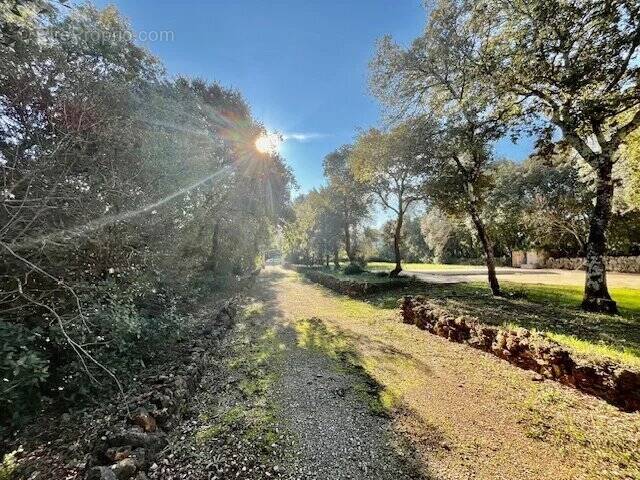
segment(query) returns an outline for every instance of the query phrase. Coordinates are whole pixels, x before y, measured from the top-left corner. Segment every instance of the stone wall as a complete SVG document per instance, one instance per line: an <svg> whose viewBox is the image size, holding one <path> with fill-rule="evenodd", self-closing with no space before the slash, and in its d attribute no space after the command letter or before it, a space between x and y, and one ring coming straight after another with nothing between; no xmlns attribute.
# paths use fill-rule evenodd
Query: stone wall
<svg viewBox="0 0 640 480"><path fill-rule="evenodd" d="M636 273L640 273L640 256L622 256L616 257L608 256L606 258L607 270L615 272ZM549 258L545 263L545 268L577 270L585 270L586 261L585 258L580 258Z"/></svg>
<svg viewBox="0 0 640 480"><path fill-rule="evenodd" d="M288 264L283 264L284 267L302 274L310 280L326 287L339 293L355 297L370 294L384 292L391 289L400 288L407 285L409 281L408 279L390 279L387 281L379 283L374 283L363 280L354 275L354 280L342 280L317 268Z"/></svg>
<svg viewBox="0 0 640 480"><path fill-rule="evenodd" d="M167 444L166 432L175 427L181 418L181 413L197 388L204 370L214 360L209 358L208 345L219 340L232 325L237 309L236 301L232 299L224 303L202 328L202 335L192 343L188 350L186 361L177 372L160 375L147 380L148 390L129 398L122 404L120 416L111 420L99 431L92 433L90 459L86 476L86 480L147 480L146 471L153 463L155 458Z"/></svg>
<svg viewBox="0 0 640 480"><path fill-rule="evenodd" d="M445 310L421 297L404 296L399 302L403 322L458 343L465 343L473 347L495 355L522 368L535 371L544 378L554 380L600 398L626 411L640 411L640 371L611 362L593 363L577 357L565 348L543 336L524 329L505 329L480 323L477 318L466 316L454 317Z"/></svg>

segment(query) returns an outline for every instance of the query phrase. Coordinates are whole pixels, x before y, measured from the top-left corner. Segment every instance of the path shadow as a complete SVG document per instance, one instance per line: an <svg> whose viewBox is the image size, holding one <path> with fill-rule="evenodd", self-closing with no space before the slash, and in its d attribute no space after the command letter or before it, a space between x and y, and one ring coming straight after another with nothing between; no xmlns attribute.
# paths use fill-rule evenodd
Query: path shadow
<svg viewBox="0 0 640 480"><path fill-rule="evenodd" d="M290 347L308 350L313 355L319 355L327 359L327 364L339 374L349 379L350 387L347 392L337 392L341 394L355 396L368 411L382 426L381 431L393 432L392 450L388 453L394 456L407 471L407 475L394 477L425 480L437 478L427 463L429 459L421 458L416 447L416 438L408 435L405 428L399 429L398 418L406 418L413 415L400 403L393 405L389 404L388 393L383 386L367 372L364 359L354 347L355 343L375 353L380 361L386 361L393 357L400 358L412 363L423 375L431 374L429 367L406 353L387 343L367 338L361 335L330 328L319 318L311 317L295 323L282 322L278 328L281 338L289 339ZM279 290L284 279L291 274L276 268L269 268L261 273L250 293L265 304L263 316L267 320L274 318L285 319L287 312L283 311L278 299ZM420 425L419 440L422 445L427 438L432 447L425 450L437 451L445 441L443 434L436 426L422 424ZM361 478L389 478L369 475ZM307 282L300 277L294 281ZM323 372L317 372L321 377Z"/></svg>

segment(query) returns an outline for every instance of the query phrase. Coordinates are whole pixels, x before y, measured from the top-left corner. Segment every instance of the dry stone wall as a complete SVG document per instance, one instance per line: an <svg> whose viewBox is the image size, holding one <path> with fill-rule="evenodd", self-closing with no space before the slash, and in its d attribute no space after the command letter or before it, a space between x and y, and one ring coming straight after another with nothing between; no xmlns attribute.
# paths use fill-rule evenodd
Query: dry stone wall
<svg viewBox="0 0 640 480"><path fill-rule="evenodd" d="M86 480L147 480L146 471L152 466L156 457L167 445L166 432L174 428L181 419L181 413L194 392L197 388L205 368L210 362L207 345L216 341L231 327L236 313L236 300L226 301L214 316L203 328L201 337L191 344L186 362L178 374L159 375L147 381L148 389L144 392L130 398L122 405L120 418L106 425L99 431L93 434L89 466L86 476Z"/></svg>
<svg viewBox="0 0 640 480"><path fill-rule="evenodd" d="M624 256L614 257L610 256L606 257L607 271L630 273L640 273L640 256ZM584 270L586 265L586 259L581 257L579 258L550 258L544 263L546 268L575 270Z"/></svg>
<svg viewBox="0 0 640 480"><path fill-rule="evenodd" d="M626 411L640 411L640 372L614 362L592 363L577 357L565 348L543 336L522 328L518 329L506 329L482 324L476 317L464 316L454 317L445 310L420 296L405 296L399 302L403 322L458 343L464 343L497 356L524 369L535 371L544 378L554 380L600 398Z"/></svg>
<svg viewBox="0 0 640 480"><path fill-rule="evenodd" d="M405 279L399 279L386 281L382 283L374 283L359 279L356 275L354 280L343 280L315 268L288 264L285 264L284 267L295 271L304 275L310 280L326 287L339 293L355 297L360 296L387 291L391 289L400 288L407 285L409 280Z"/></svg>

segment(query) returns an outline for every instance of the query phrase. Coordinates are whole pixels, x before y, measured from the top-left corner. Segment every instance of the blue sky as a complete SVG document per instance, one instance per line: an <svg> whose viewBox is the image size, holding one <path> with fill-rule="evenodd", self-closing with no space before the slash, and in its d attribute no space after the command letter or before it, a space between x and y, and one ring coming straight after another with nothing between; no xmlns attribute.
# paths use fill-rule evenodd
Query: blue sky
<svg viewBox="0 0 640 480"><path fill-rule="evenodd" d="M379 107L367 90L367 65L374 52L376 39L389 33L399 42L407 44L421 32L427 16L420 0L335 0L313 1L289 0L194 0L123 0L109 1L97 0L97 5L115 4L128 19L137 32L172 31L173 41L142 42L164 62L170 75L184 74L218 82L239 89L251 105L254 116L271 130L308 137L292 138L284 143L282 153L293 170L303 192L322 184L322 160L326 154L343 144L351 142L357 131L379 124ZM525 157L531 149L529 142L516 146L506 139L498 147L498 154L517 159Z"/></svg>

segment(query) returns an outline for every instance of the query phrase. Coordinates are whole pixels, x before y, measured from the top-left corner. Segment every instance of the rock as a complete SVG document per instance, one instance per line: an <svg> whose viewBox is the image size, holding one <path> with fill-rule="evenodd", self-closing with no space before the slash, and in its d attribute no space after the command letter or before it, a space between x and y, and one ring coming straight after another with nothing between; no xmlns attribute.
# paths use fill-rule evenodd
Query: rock
<svg viewBox="0 0 640 480"><path fill-rule="evenodd" d="M112 469L108 467L100 466L98 467L94 467L89 470L86 477L86 480L118 480L118 479Z"/></svg>
<svg viewBox="0 0 640 480"><path fill-rule="evenodd" d="M157 432L151 433L147 433L137 428L135 429L125 430L108 437L107 442L112 446L116 446L129 445L133 447L142 447L156 451L165 446L166 440L163 435Z"/></svg>
<svg viewBox="0 0 640 480"><path fill-rule="evenodd" d="M131 458L126 458L111 467L111 468L115 475L118 480L127 480L131 478L136 474L137 468L134 462Z"/></svg>
<svg viewBox="0 0 640 480"><path fill-rule="evenodd" d="M150 456L144 448L136 448L129 456L135 464L138 469L143 469L148 465Z"/></svg>
<svg viewBox="0 0 640 480"><path fill-rule="evenodd" d="M105 456L110 462L117 462L126 458L130 456L131 451L132 447L130 446L122 446L120 447L111 447L106 451Z"/></svg>
<svg viewBox="0 0 640 480"><path fill-rule="evenodd" d="M131 419L133 423L139 426L146 432L155 432L157 428L156 420L146 409L141 407L132 415Z"/></svg>

